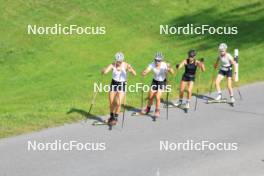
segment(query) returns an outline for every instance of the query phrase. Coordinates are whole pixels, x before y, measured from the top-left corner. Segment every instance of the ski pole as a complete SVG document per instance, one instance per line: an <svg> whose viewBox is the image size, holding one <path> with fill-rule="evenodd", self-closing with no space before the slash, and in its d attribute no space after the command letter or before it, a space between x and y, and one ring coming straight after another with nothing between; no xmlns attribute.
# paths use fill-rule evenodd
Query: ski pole
<svg viewBox="0 0 264 176"><path fill-rule="evenodd" d="M200 80L200 75L198 71L198 81L197 86L196 95L195 108L195 112L197 108L198 98L198 96L197 98L199 91L198 84Z"/></svg>
<svg viewBox="0 0 264 176"><path fill-rule="evenodd" d="M123 103L123 108L122 121L122 125L121 125L123 129L124 125L125 116L126 104L126 87L127 89L126 84L123 85L122 86L126 85L125 86L125 89ZM122 104L122 99L121 101L119 95L119 91L118 94L118 98L120 101L120 104ZM119 79L119 81L121 77L121 73Z"/></svg>
<svg viewBox="0 0 264 176"><path fill-rule="evenodd" d="M166 96L166 117L168 121L169 117L169 112L168 108L169 104L169 92L168 87L167 87L166 88L167 93ZM169 82L169 78L168 73L167 71L167 85L168 86Z"/></svg>
<svg viewBox="0 0 264 176"><path fill-rule="evenodd" d="M143 101L144 97L143 87L144 85L144 78L141 79L142 84L141 95L141 109L143 109L143 103L144 99Z"/></svg>
<svg viewBox="0 0 264 176"><path fill-rule="evenodd" d="M126 105L126 89L125 91L123 103L123 110L122 123L122 129L124 126L125 115Z"/></svg>
<svg viewBox="0 0 264 176"><path fill-rule="evenodd" d="M176 64L175 78L175 81L174 86L177 92L177 90L178 76L178 70L179 64Z"/></svg>
<svg viewBox="0 0 264 176"><path fill-rule="evenodd" d="M178 74L179 64L176 64L176 73L175 71L176 77L175 75L176 79L176 85L177 85L178 80L179 82L178 78ZM176 87L177 94L178 93L177 86L174 87Z"/></svg>
<svg viewBox="0 0 264 176"><path fill-rule="evenodd" d="M92 99L91 102L88 113L89 116L91 112L94 104L95 104L96 98L99 91L97 91L99 90L95 91ZM99 84L101 84L103 77L103 76L102 74L99 80ZM87 122L88 118L87 116L85 122Z"/></svg>
<svg viewBox="0 0 264 176"><path fill-rule="evenodd" d="M167 93L166 98L167 104L166 102L167 106L166 111L166 117L168 121L168 110L169 102L168 104L169 98L169 92L167 88ZM168 82L169 84L169 81Z"/></svg>
<svg viewBox="0 0 264 176"><path fill-rule="evenodd" d="M200 73L198 70L198 79L197 86L196 97L195 106L195 110L196 112L198 101L199 87L200 81ZM204 59L202 58L201 57L200 62L204 62Z"/></svg>
<svg viewBox="0 0 264 176"><path fill-rule="evenodd" d="M168 71L167 73L167 77L166 75L167 82L166 89L167 93L166 91L166 118L168 121L168 108L169 102L168 104L169 98L169 94L168 87L167 87L169 83L168 75Z"/></svg>
<svg viewBox="0 0 264 176"><path fill-rule="evenodd" d="M215 78L215 74L214 76L215 73L213 72L217 69L215 68L214 68L211 79L211 83L210 88L209 95L211 95L213 87L214 80Z"/></svg>
<svg viewBox="0 0 264 176"><path fill-rule="evenodd" d="M243 100L243 98L239 88L239 85L237 88L238 93L240 97L240 100Z"/></svg>

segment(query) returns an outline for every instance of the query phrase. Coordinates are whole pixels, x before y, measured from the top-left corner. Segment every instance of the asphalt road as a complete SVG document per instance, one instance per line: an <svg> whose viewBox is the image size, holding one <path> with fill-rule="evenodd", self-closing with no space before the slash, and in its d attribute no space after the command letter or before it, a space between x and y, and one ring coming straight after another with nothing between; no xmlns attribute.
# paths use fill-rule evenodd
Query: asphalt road
<svg viewBox="0 0 264 176"><path fill-rule="evenodd" d="M205 104L205 100L199 99L197 112L191 109L187 115L181 109L175 108L169 108L169 120L166 119L165 113L165 109L162 109L162 117L155 122L149 117L145 116L130 117L131 112L126 113L125 125L122 130L120 123L110 132L106 126L100 126L96 127L91 125L94 120L90 120L86 123L82 122L74 124L70 124L33 133L13 137L0 140L0 176L7 176L124 176L264 176L264 82L245 86L240 89L243 95L243 101L237 100L235 107L225 104ZM96 146L92 152L85 150L79 151L75 150L69 151L36 151L28 150L28 141L35 141L39 143L48 143L60 140L64 143L75 141L82 143L100 143L105 146L106 150L100 151ZM196 143L207 141L214 144L223 143L231 143L236 144L238 150L226 151L210 150L206 147L205 150L172 150L168 151L160 150L160 141L167 141L173 146L180 143L185 143L189 141Z"/></svg>

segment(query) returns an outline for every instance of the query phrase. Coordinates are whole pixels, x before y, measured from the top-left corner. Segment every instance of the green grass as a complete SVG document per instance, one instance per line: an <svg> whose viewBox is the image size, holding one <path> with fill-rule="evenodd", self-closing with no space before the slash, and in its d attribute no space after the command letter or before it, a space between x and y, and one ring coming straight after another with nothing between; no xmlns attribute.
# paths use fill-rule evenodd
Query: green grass
<svg viewBox="0 0 264 176"><path fill-rule="evenodd" d="M124 51L127 60L140 73L152 59L155 51L163 51L168 62L176 64L186 57L186 52L191 48L197 48L198 56L206 59L207 72L201 75L200 89L204 92L208 91L208 85L213 71L211 66L217 56L217 44L224 41L230 46L230 51L236 48L240 48L240 84L244 84L264 80L263 74L264 70L263 51L264 3L260 0L221 1L215 0L204 1L200 0L175 0L171 1L159 0L142 1L138 0L115 1L103 0L96 1L76 0L53 1L49 0L38 1L28 0L12 1L0 0L0 9L2 13L0 17L0 129L0 137L5 137L77 121L84 118L82 113L88 110L92 96L92 84L100 78L99 70L111 62L116 51ZM52 25L57 23L66 25L75 24L83 26L90 25L106 26L108 34L101 36L62 36L35 36L26 34L26 28L27 24ZM201 24L209 24L215 26L238 26L239 34L231 36L211 35L180 35L173 35L169 36L159 35L159 24L184 25L188 23ZM108 114L107 94L103 93L98 95L92 114ZM132 106L140 106L140 94L128 93L127 103ZM130 75L128 84L134 84L142 79L138 76L133 79ZM103 83L110 83L110 74L103 78ZM66 114L72 108L78 109L74 113ZM145 83L149 83L151 76L145 79ZM174 88L173 97L177 96Z"/></svg>

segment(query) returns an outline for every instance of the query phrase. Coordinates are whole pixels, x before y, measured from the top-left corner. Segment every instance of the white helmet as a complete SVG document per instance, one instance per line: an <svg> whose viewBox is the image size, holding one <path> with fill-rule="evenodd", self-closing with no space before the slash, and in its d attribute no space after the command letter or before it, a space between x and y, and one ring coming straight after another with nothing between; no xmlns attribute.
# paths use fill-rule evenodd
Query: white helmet
<svg viewBox="0 0 264 176"><path fill-rule="evenodd" d="M226 50L227 48L227 44L225 43L221 43L219 46L219 50Z"/></svg>
<svg viewBox="0 0 264 176"><path fill-rule="evenodd" d="M156 52L155 57L154 55L154 59L158 61L162 61L163 59L163 54L160 52Z"/></svg>
<svg viewBox="0 0 264 176"><path fill-rule="evenodd" d="M122 62L124 59L124 54L121 52L117 52L115 55L115 61L120 62Z"/></svg>

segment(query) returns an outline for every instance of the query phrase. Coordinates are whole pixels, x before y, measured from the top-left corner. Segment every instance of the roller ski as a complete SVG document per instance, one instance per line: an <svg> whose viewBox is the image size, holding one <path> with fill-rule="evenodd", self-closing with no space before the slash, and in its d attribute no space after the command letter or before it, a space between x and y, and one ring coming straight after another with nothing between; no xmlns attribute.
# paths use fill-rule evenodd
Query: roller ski
<svg viewBox="0 0 264 176"><path fill-rule="evenodd" d="M91 124L94 126L108 125L107 121L105 120L103 121L95 121Z"/></svg>
<svg viewBox="0 0 264 176"><path fill-rule="evenodd" d="M186 104L179 104L177 107L181 109L186 113L188 113L189 107L190 109L190 104L188 103L184 103Z"/></svg>
<svg viewBox="0 0 264 176"><path fill-rule="evenodd" d="M164 104L163 108L168 108L166 107L171 108L177 107L171 104L166 105L168 104Z"/></svg>
<svg viewBox="0 0 264 176"><path fill-rule="evenodd" d="M227 99L222 97L222 95L220 92L217 97L215 99L207 100L207 104L220 103L227 103Z"/></svg>
<svg viewBox="0 0 264 176"><path fill-rule="evenodd" d="M138 112L132 112L131 116L137 116L150 115L148 114L152 111L150 111L151 107L145 107L147 108L143 110Z"/></svg>
<svg viewBox="0 0 264 176"><path fill-rule="evenodd" d="M179 102L174 103L170 102L172 103L164 103L163 108L168 108L166 107L171 108L177 107L181 105L182 105L182 100L177 101Z"/></svg>
<svg viewBox="0 0 264 176"><path fill-rule="evenodd" d="M182 102L184 101L181 100L177 101L178 102L171 104L173 105L169 105L169 107L172 106L172 107L176 107L181 109L186 113L188 113L188 111L190 108L190 103L188 102L184 103Z"/></svg>
<svg viewBox="0 0 264 176"><path fill-rule="evenodd" d="M226 103L232 106L233 107L234 107L235 101L234 97L232 96L231 95L230 100L229 102L226 98L222 98L222 96L220 93L216 99L208 100L207 99L207 104L220 103Z"/></svg>
<svg viewBox="0 0 264 176"><path fill-rule="evenodd" d="M206 104L207 103L208 104L221 103L227 103L227 99L225 98L224 99L216 100L217 99L207 100Z"/></svg>
<svg viewBox="0 0 264 176"><path fill-rule="evenodd" d="M113 129L111 128L117 124L117 118L113 117L111 117L106 121L107 120L101 121L95 121L91 124L94 126L101 126L106 125L110 128L108 129L111 130Z"/></svg>

